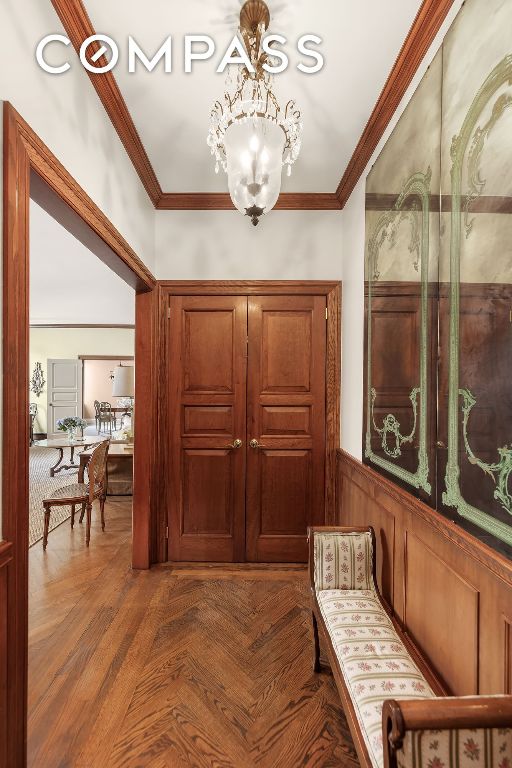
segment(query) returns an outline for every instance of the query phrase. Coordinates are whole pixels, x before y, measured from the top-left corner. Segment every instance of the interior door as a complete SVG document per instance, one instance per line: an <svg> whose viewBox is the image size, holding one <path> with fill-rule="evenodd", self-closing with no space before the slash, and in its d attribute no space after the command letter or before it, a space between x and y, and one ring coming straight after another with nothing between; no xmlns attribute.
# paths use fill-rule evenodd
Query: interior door
<svg viewBox="0 0 512 768"><path fill-rule="evenodd" d="M169 448L170 483L169 516L169 559L176 560L231 562L244 560L245 534L245 457L247 334L247 298L234 296L191 296L187 297L170 297L170 326L168 356L169 414L170 443Z"/></svg>
<svg viewBox="0 0 512 768"><path fill-rule="evenodd" d="M82 417L82 361L78 359L47 359L47 430L48 438L62 437L62 432L58 431L57 420L70 416Z"/></svg>
<svg viewBox="0 0 512 768"><path fill-rule="evenodd" d="M249 297L248 302L248 373L247 396L248 416L246 540L246 560L259 562L307 562L306 530L308 525L324 523L325 467L325 422L326 302L325 296L288 296Z"/></svg>

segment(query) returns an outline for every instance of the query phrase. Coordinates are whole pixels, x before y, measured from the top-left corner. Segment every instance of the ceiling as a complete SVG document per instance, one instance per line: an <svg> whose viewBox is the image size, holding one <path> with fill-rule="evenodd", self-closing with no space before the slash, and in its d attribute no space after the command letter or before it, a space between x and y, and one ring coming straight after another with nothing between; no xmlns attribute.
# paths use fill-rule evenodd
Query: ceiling
<svg viewBox="0 0 512 768"><path fill-rule="evenodd" d="M223 93L225 76L214 72L237 27L241 0L147 0L143 3L123 0L83 0L94 30L111 36L120 45L120 60L114 71L115 78L162 189L169 193L227 192L225 174L216 175L206 142L211 103ZM290 178L283 177L283 191L294 193L333 193L338 185L421 4L420 0L367 0L355 3L347 0L268 0L272 21L269 30L288 37L289 69L276 77L276 93L284 99L295 98L302 111L304 127L302 152ZM173 73L165 75L162 65L150 74L141 68L133 75L127 72L127 35L132 35L150 58L169 34L173 39ZM325 58L324 70L314 75L301 74L295 67L299 59L294 42L305 33L318 34L323 40L321 50ZM195 63L192 74L185 75L183 65L183 37L187 34L208 34L214 39L218 51L209 61Z"/></svg>
<svg viewBox="0 0 512 768"><path fill-rule="evenodd" d="M135 304L135 291L35 202L30 200L30 324L110 324L117 325L134 324Z"/></svg>

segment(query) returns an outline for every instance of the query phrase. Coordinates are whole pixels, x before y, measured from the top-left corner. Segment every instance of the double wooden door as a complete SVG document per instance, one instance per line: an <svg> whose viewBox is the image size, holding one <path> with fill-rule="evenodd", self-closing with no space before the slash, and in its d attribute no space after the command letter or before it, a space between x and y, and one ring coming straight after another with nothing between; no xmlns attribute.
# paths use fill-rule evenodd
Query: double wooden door
<svg viewBox="0 0 512 768"><path fill-rule="evenodd" d="M169 300L168 368L169 404L168 496L169 514L169 559L186 561L251 562L302 562L307 560L306 531L308 524L323 524L325 488L326 296L172 296Z"/></svg>

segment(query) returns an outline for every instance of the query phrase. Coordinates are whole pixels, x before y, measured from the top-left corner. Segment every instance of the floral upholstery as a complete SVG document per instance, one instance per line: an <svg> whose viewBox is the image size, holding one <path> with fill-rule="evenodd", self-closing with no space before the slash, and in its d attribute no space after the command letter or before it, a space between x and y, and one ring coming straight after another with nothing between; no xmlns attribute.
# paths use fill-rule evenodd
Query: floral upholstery
<svg viewBox="0 0 512 768"><path fill-rule="evenodd" d="M382 704L387 699L404 700L435 697L432 691L401 641L374 590L327 589L317 592L318 603L340 665L368 751L372 764L376 768L382 768L383 762L382 727ZM440 766L425 764L422 768L444 768ZM358 551L356 543L354 552Z"/></svg>
<svg viewBox="0 0 512 768"><path fill-rule="evenodd" d="M505 728L462 730L452 729L438 730L408 731L405 735L402 749L397 751L397 760L398 768L512 768L512 728Z"/></svg>
<svg viewBox="0 0 512 768"><path fill-rule="evenodd" d="M368 590L373 588L373 562L372 541L370 533L366 532L358 533L338 533L334 532L326 533L314 532L314 561L315 587L317 591L327 589Z"/></svg>

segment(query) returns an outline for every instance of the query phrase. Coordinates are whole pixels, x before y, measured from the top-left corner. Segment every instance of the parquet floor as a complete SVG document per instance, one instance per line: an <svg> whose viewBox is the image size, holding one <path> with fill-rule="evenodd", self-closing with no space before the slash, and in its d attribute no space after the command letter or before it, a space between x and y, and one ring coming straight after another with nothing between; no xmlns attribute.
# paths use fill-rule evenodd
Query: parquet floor
<svg viewBox="0 0 512 768"><path fill-rule="evenodd" d="M51 533L46 556L38 546L30 551L29 735L29 766L36 768L176 768L191 766L205 768L295 768L301 766L357 768L357 761L331 674L312 674L312 645L306 573L303 567L247 567L163 566L147 572L132 572L129 566L130 508L127 502L112 502L106 506L107 530L103 535L96 522L93 527L89 552L85 549L81 525L72 532L66 523Z"/></svg>

